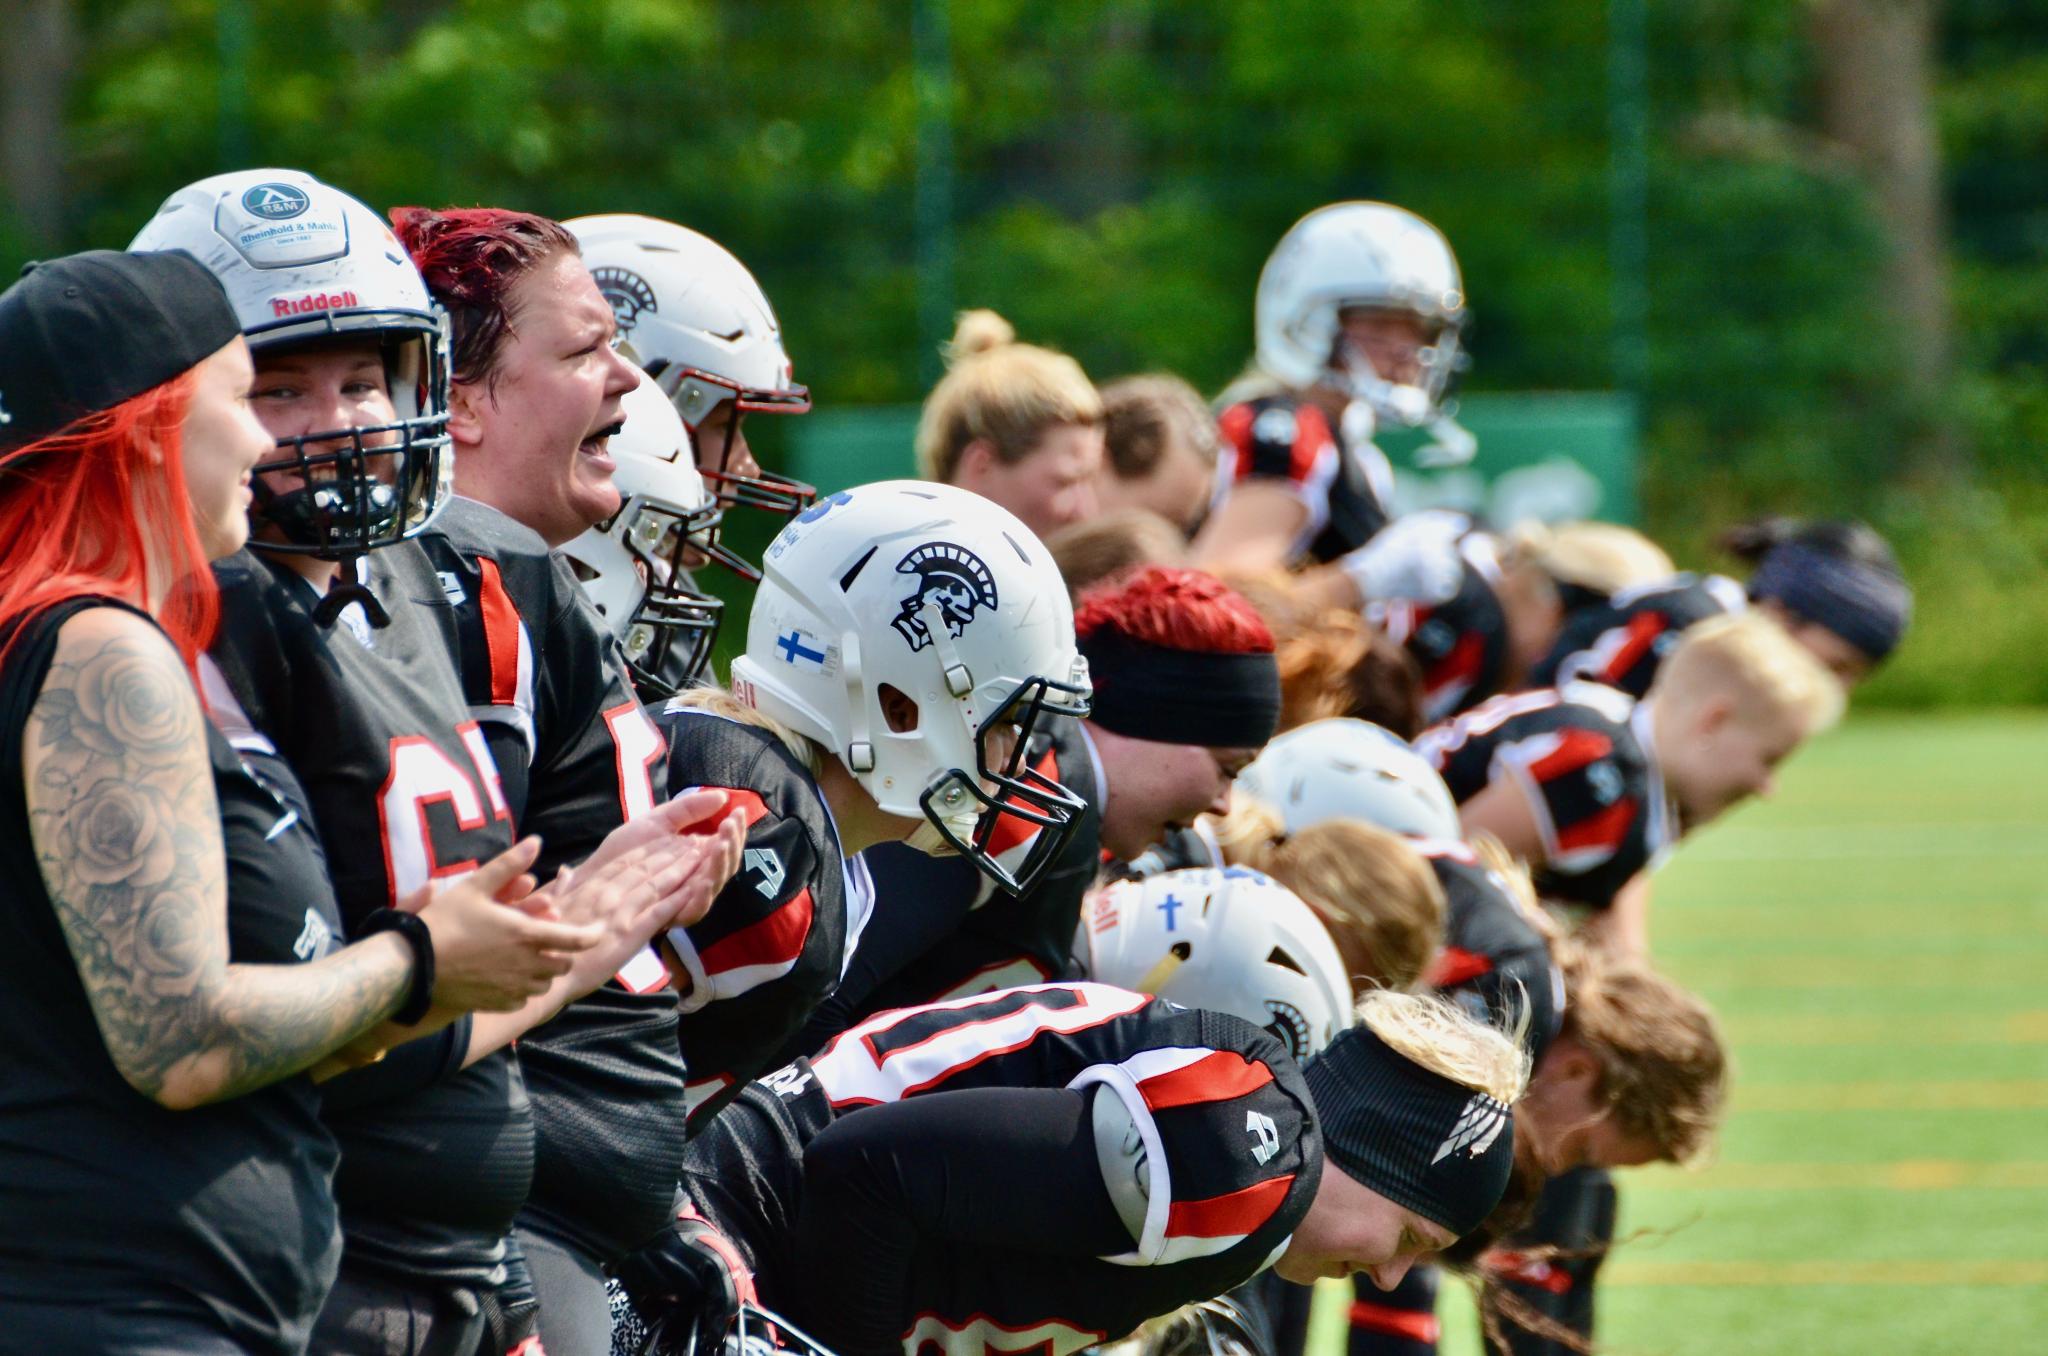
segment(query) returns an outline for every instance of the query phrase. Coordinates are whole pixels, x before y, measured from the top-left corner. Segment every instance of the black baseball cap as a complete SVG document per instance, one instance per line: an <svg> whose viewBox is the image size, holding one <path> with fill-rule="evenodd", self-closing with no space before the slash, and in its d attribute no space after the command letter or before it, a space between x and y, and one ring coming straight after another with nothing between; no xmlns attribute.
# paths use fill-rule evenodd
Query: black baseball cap
<svg viewBox="0 0 2048 1356"><path fill-rule="evenodd" d="M216 277L197 260L181 251L131 253L96 250L27 265L20 280L0 295L0 453L35 442L94 412L110 409L185 372L238 336L240 325Z"/></svg>

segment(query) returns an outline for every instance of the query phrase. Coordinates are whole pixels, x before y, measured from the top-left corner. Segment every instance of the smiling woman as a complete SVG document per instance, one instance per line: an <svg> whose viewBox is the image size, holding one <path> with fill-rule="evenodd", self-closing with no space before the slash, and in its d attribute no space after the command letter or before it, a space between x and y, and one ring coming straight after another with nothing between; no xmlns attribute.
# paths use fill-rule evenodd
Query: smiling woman
<svg viewBox="0 0 2048 1356"><path fill-rule="evenodd" d="M45 263L0 298L0 379L13 415L0 437L0 767L20 770L0 778L0 1021L38 1037L0 1049L0 1304L10 1317L0 1350L299 1351L339 1252L329 1177L336 1154L303 1071L390 1016L405 1000L413 972L407 945L392 936L338 949L339 921L310 842L271 792L248 776L201 714L189 667L214 624L215 595L205 563L242 545L250 470L273 444L247 408L251 364L234 315L213 278L185 255L96 253ZM296 883L291 917L264 916L247 891L255 877ZM85 342L104 360L89 371L62 362L49 334ZM51 1228L51 1193L64 1201L63 1228ZM318 946L297 945L318 924Z"/></svg>

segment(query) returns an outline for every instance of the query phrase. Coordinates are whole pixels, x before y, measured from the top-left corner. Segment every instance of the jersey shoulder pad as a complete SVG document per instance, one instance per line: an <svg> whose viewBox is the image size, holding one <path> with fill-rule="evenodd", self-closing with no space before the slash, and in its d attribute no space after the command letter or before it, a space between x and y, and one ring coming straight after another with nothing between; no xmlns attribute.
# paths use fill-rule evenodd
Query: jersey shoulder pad
<svg viewBox="0 0 2048 1356"><path fill-rule="evenodd" d="M1218 420L1219 433L1234 453L1235 478L1273 478L1304 486L1322 476L1339 453L1330 424L1319 408L1292 395L1276 394L1240 402L1225 409Z"/></svg>

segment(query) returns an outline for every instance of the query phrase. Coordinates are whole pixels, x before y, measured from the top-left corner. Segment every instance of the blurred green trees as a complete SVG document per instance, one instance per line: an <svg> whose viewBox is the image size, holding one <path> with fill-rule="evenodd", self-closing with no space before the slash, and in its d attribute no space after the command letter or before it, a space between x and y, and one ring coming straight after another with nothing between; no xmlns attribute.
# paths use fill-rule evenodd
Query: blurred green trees
<svg viewBox="0 0 2048 1356"><path fill-rule="evenodd" d="M72 54L22 55L29 24L0 24L6 66L63 99L65 138L41 179L12 150L0 269L40 251L124 243L168 191L206 173L268 162L305 168L376 204L494 202L555 214L635 210L676 218L728 242L760 275L780 308L801 378L831 404L916 400L936 336L920 332L915 217L918 115L910 0L3 0L6 11L64 11ZM1213 391L1248 357L1252 286L1268 248L1302 211L1341 197L1384 197L1442 225L1464 261L1474 312L1474 389L1608 389L1617 385L1610 208L1612 7L1575 0L1378 0L1363 6L1308 0L952 0L949 73L933 89L951 116L955 303L996 306L1030 338L1070 349L1098 376L1165 366ZM1890 5L1932 12L1935 0L1643 0L1647 80L1645 505L1681 555L1699 560L1713 525L1756 509L1867 513L1900 535L1925 592L2011 607L2033 651L2048 637L2047 570L2048 481L2037 457L2048 409L2048 0L1949 0L1937 17L1933 103L1953 251L1956 372L1924 390L1934 337L1901 327L1885 285L1897 240L1867 164L1830 136L1837 64L1818 61L1816 11ZM1959 643L1931 622L1885 682L1899 699L2048 699L2048 667L2007 656L1992 675L1950 682ZM1933 429L1954 440L1965 468L1913 458Z"/></svg>

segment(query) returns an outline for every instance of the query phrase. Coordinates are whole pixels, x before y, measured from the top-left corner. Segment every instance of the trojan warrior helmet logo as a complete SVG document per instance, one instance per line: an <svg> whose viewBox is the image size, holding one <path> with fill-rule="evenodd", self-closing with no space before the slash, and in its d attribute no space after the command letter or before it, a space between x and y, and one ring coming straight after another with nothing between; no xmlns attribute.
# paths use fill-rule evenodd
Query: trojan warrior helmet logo
<svg viewBox="0 0 2048 1356"><path fill-rule="evenodd" d="M622 335L630 333L643 313L655 313L658 309L654 293L648 283L637 274L614 265L592 269L592 278L606 301L612 307L618 332Z"/></svg>
<svg viewBox="0 0 2048 1356"><path fill-rule="evenodd" d="M950 636L957 639L981 609L996 610L998 594L990 571L981 559L966 549L950 543L933 542L914 550L895 566L898 573L914 576L918 588L903 601L902 609L891 624L916 652L932 642L924 612L927 602L936 604Z"/></svg>

